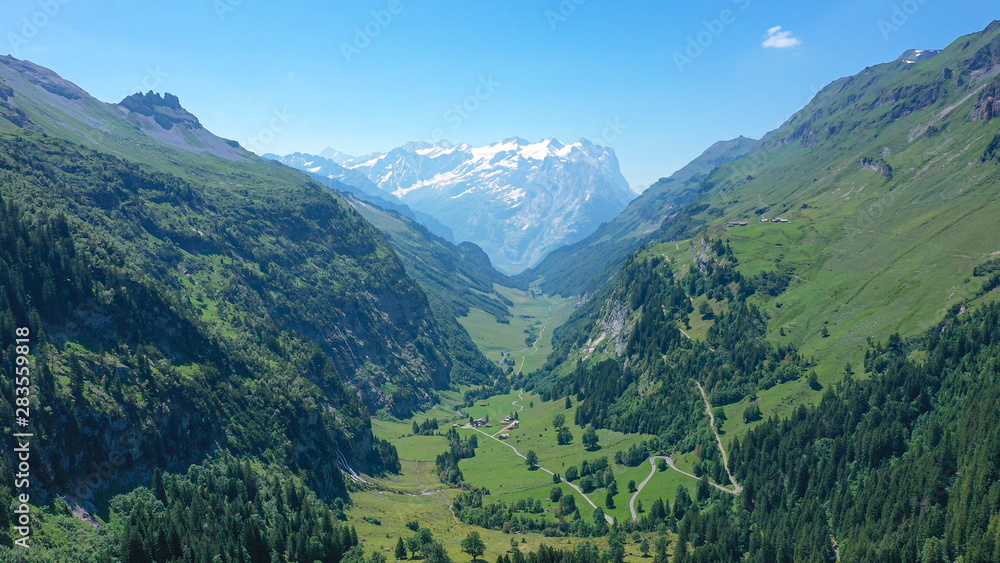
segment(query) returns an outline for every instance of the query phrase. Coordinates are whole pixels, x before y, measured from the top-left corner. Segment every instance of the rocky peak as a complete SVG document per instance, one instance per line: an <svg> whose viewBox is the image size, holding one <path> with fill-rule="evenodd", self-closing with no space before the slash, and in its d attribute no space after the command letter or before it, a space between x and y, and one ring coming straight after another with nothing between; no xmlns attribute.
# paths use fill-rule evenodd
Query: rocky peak
<svg viewBox="0 0 1000 563"><path fill-rule="evenodd" d="M931 50L909 49L899 56L897 60L909 63L914 63L918 61L927 60L935 57L941 53L941 50Z"/></svg>
<svg viewBox="0 0 1000 563"><path fill-rule="evenodd" d="M163 129L170 130L175 124L179 124L189 129L201 129L202 127L198 119L181 106L178 97L170 93L160 94L150 91L145 94L137 93L127 97L118 105L133 113L148 117L152 117Z"/></svg>

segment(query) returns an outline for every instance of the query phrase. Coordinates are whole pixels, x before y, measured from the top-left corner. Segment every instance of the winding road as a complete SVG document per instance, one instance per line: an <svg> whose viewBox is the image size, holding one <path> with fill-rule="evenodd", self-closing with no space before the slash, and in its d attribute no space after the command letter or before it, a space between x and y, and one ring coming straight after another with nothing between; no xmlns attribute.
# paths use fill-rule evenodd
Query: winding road
<svg viewBox="0 0 1000 563"><path fill-rule="evenodd" d="M471 429L509 448L519 457L523 459L528 459L518 449L511 444L470 425L467 424L461 427L464 429ZM594 509L599 508L580 487L568 481L564 478L560 477L560 481L578 492ZM536 465L537 469L550 475L555 475L554 472L540 465ZM614 525L614 520L610 515L604 514L605 518L609 525ZM522 405L516 405L517 401L512 401L512 406L519 406L519 412L524 409ZM519 400L523 399L523 391L519 391L518 396Z"/></svg>
<svg viewBox="0 0 1000 563"><path fill-rule="evenodd" d="M710 484L719 490L729 494L736 495L740 494L743 488L734 478L729 468L727 455L715 425L715 419L706 393L702 385L696 381L698 387L706 407L706 412L709 417L712 431L723 459L724 468L730 481L733 485L732 489L711 481ZM636 492L632 495L629 504L632 519L636 520L638 516L635 507L639 494L657 472L656 461L661 459L665 461L670 468L677 472L697 480L701 478L676 467L671 456L651 456L648 460L652 466L649 474L637 487Z"/></svg>
<svg viewBox="0 0 1000 563"><path fill-rule="evenodd" d="M637 512L635 506L638 496L642 490L657 472L656 464L656 460L663 459L671 469L691 478L697 480L701 480L697 476L680 469L675 465L671 456L653 456L648 459L652 467L649 475L637 486L637 490L632 496L629 504L631 515L633 520L637 519ZM709 484L721 491L729 494L738 495L740 491L729 488L709 480Z"/></svg>
<svg viewBox="0 0 1000 563"><path fill-rule="evenodd" d="M705 404L705 411L709 418L711 429L722 457L724 469L734 488L729 488L712 481L708 483L720 491L733 495L738 495L743 491L743 487L736 481L729 468L728 457L715 424L715 417L702 383L695 381ZM679 469L675 464L671 456L656 455L648 458L651 468L650 472L644 480L638 485L629 502L629 507L632 519L636 520L638 516L635 506L640 493L657 472L656 461L663 459L672 470L696 480L701 480L697 475ZM508 442L496 438L503 430L492 435L467 423L461 428L473 430L509 448L520 458L527 459L517 448ZM577 492L594 508L599 508L588 495L584 493L580 487L560 477L560 482L564 483ZM518 404L518 400L523 400L523 389L518 392L518 399L511 402L512 406L518 407L518 412L522 412L525 406ZM536 468L550 475L556 475L552 471L538 464ZM605 514L606 521L610 524L614 524L614 519L609 515Z"/></svg>
<svg viewBox="0 0 1000 563"><path fill-rule="evenodd" d="M725 450L715 424L715 420L709 400L703 387L700 382L696 382L706 407L706 412L710 419L711 428L722 456L724 468L730 481L734 486L734 494L739 494L743 489L741 485L734 478L729 468L728 461L728 456Z"/></svg>

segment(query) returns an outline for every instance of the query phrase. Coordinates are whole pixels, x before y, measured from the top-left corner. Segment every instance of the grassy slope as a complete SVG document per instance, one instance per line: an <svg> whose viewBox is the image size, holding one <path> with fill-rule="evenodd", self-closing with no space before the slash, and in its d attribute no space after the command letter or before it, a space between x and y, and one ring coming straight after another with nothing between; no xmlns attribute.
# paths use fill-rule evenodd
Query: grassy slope
<svg viewBox="0 0 1000 563"><path fill-rule="evenodd" d="M715 224L739 218L750 220L750 226L718 234L729 240L741 262L740 271L747 276L782 265L796 268L791 288L771 305L771 338L783 327L788 340L819 360L821 380L835 379L847 360L857 365L858 351L868 337L879 339L896 330L906 336L919 333L941 318L949 307L973 296L980 284L969 280L973 267L1000 249L1000 238L995 233L995 205L1000 186L1000 172L995 165L978 163L996 130L995 124L968 121L979 88L990 80L969 80L963 86L942 77L947 67L957 74L966 60L997 36L995 32L960 39L937 58L915 64L896 62L878 66L852 79L838 81L773 136L764 161L729 165L715 178L721 187L739 178L748 167L755 180L741 187L720 189L706 202L726 212ZM894 119L887 116L920 107L908 98L864 112L859 109L893 90L930 84L943 90L928 106ZM795 129L814 113L823 116L806 125L815 131L857 123L861 128L832 135L811 148L795 142ZM858 166L861 158L882 158L893 170L890 178ZM753 211L766 208L765 217L782 216L791 224L760 223ZM819 335L823 325L830 331L828 339Z"/></svg>
<svg viewBox="0 0 1000 563"><path fill-rule="evenodd" d="M980 89L996 79L963 72L978 52L996 53L998 27L993 25L987 32L961 38L937 58L912 64L890 62L833 83L785 125L766 137L761 148L749 157L720 166L703 182L708 191L694 203L710 206L693 217L707 226L695 238L651 244L640 254L668 256L678 273L693 264L692 249L703 236L728 240L740 262L739 271L746 277L788 266L795 270L789 289L778 298L755 296L751 299L771 316L769 340L794 344L807 356L816 358L820 384L827 387L841 378L846 361L858 368L866 339L883 340L894 331L910 337L930 328L952 306L975 297L983 280L972 276L972 268L1000 252L1000 237L996 233L996 199L1000 190L1000 169L996 162L979 162L997 131L996 122L968 121ZM803 380L783 384L758 393L763 415L787 416L799 403L816 401L821 395ZM723 428L730 437L744 433L744 402L725 407L728 419ZM861 166L863 159L883 160L893 171L887 176ZM702 337L708 324L692 314L690 336ZM788 218L792 223L761 223L759 214ZM748 227L725 227L732 220L747 220Z"/></svg>

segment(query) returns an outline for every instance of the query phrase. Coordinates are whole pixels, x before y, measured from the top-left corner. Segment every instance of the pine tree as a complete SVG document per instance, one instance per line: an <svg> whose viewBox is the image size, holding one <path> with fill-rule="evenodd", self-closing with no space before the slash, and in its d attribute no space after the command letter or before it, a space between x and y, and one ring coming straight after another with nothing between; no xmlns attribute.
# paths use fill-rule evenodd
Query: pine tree
<svg viewBox="0 0 1000 563"><path fill-rule="evenodd" d="M406 559L407 553L406 547L402 538L400 537L397 542L394 554L397 560Z"/></svg>

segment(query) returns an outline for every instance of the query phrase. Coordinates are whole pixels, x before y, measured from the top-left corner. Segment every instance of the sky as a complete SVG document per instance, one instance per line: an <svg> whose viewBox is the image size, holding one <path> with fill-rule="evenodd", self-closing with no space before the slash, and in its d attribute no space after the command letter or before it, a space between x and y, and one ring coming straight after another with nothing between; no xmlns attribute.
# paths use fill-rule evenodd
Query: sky
<svg viewBox="0 0 1000 563"><path fill-rule="evenodd" d="M386 150L413 141L485 144L517 136L533 141L554 137L566 143L582 138L614 148L629 184L645 186L685 165L716 141L744 135L757 138L780 124L830 81L896 58L908 48L941 49L962 35L981 30L1000 15L996 0L831 0L819 3L784 0L712 0L699 2L598 0L509 0L494 2L393 0L264 2L259 0L175 0L171 2L112 0L2 0L0 51L48 67L105 102L116 102L136 91L172 92L211 131L260 153L320 152L328 146L356 156Z"/></svg>

